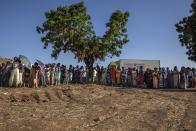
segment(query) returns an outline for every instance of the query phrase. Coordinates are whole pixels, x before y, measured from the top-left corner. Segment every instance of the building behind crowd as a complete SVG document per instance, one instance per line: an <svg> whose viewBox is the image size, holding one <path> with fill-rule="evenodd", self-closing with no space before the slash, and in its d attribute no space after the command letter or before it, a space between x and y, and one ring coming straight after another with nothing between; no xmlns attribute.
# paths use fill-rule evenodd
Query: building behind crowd
<svg viewBox="0 0 196 131"><path fill-rule="evenodd" d="M160 66L160 60L147 60L131 59L121 59L118 61L116 61L116 63L120 68L124 67L126 70L128 67L133 68L140 69L141 66L143 69L144 70L148 69L146 68L152 69L156 68L154 67L159 68Z"/></svg>

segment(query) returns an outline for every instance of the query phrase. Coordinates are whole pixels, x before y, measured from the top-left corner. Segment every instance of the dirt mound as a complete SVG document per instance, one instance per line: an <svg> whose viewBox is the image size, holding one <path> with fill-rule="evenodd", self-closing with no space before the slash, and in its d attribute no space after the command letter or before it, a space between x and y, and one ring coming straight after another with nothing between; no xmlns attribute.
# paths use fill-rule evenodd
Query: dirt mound
<svg viewBox="0 0 196 131"><path fill-rule="evenodd" d="M196 127L195 125L196 119L195 115L196 111L196 103L195 105L196 95L192 92L177 92L179 91L171 92L158 90L136 89L124 89L95 85L63 85L65 86L35 89L27 88L14 88L16 89L4 88L0 89L0 129L3 130L25 131L32 130L40 131L61 130L112 130L116 131L123 130L194 130Z"/></svg>

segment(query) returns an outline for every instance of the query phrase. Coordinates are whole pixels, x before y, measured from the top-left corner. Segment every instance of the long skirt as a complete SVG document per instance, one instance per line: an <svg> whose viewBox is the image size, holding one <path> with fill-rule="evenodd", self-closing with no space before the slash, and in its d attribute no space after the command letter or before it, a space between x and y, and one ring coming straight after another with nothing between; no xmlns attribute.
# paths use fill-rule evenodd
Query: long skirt
<svg viewBox="0 0 196 131"><path fill-rule="evenodd" d="M137 78L133 76L132 78L132 82L133 86L137 86Z"/></svg>
<svg viewBox="0 0 196 131"><path fill-rule="evenodd" d="M186 89L187 87L186 81L184 82L180 82L180 88L182 89Z"/></svg>
<svg viewBox="0 0 196 131"><path fill-rule="evenodd" d="M69 72L69 77L68 75L69 79L69 81L70 83L73 79L73 73L71 72Z"/></svg>
<svg viewBox="0 0 196 131"><path fill-rule="evenodd" d="M173 75L173 86L174 88L178 88L179 84L178 77L178 75Z"/></svg>
<svg viewBox="0 0 196 131"><path fill-rule="evenodd" d="M162 76L160 74L159 83L159 87L162 88L164 87L164 80Z"/></svg>
<svg viewBox="0 0 196 131"><path fill-rule="evenodd" d="M44 74L41 74L41 85L44 86L46 85L46 79Z"/></svg>
<svg viewBox="0 0 196 131"><path fill-rule="evenodd" d="M129 74L127 77L127 86L130 87L132 86L132 78Z"/></svg>
<svg viewBox="0 0 196 131"><path fill-rule="evenodd" d="M153 77L153 88L158 88L158 78L157 77Z"/></svg>
<svg viewBox="0 0 196 131"><path fill-rule="evenodd" d="M23 82L23 73L21 71L19 74L19 85L22 86Z"/></svg>
<svg viewBox="0 0 196 131"><path fill-rule="evenodd" d="M56 72L58 73L55 73L55 84L58 85L60 84L61 77L61 73L60 72Z"/></svg>
<svg viewBox="0 0 196 131"><path fill-rule="evenodd" d="M18 68L14 68L11 72L11 75L9 79L9 86L11 87L15 86L13 87L17 87L19 84L19 69Z"/></svg>
<svg viewBox="0 0 196 131"><path fill-rule="evenodd" d="M117 84L120 84L120 75L116 75L116 80Z"/></svg>

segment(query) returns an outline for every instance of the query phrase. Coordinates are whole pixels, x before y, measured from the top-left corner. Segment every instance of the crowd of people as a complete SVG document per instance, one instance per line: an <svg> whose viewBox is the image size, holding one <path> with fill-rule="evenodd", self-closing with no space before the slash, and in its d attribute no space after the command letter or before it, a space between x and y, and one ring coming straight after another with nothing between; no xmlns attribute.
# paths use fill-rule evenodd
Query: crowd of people
<svg viewBox="0 0 196 131"><path fill-rule="evenodd" d="M130 68L126 69L123 66L122 68L115 66L108 66L107 68L101 67L98 65L94 68L90 76L89 70L82 66L79 67L78 65L75 67L71 65L68 68L64 65L59 64L61 63L55 64L44 64L40 62L35 62L30 68L25 66L20 60L15 57L13 62L9 61L0 65L0 87L34 87L32 88L46 87L56 85L72 83L93 83L106 85L127 87L128 88L132 87L153 88L180 88L184 89L189 88L196 88L196 70L193 68L189 68L181 67L180 72L176 66L171 70L168 68L162 68L146 69L145 72L141 66L139 69L134 68Z"/></svg>

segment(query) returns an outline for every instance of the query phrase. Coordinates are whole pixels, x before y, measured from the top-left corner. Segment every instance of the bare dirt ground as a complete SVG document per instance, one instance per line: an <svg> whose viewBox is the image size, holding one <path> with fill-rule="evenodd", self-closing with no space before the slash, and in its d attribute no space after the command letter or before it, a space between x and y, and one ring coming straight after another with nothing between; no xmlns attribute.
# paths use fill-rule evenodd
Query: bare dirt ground
<svg viewBox="0 0 196 131"><path fill-rule="evenodd" d="M141 89L122 89L96 85L65 85L60 87L40 88L42 89L22 88L15 89L5 88L0 88L0 131L26 131L30 130L37 131L62 131L66 130L75 131L86 130L84 131L94 130L103 131L107 130L114 131L141 131L145 130L150 131L161 130L159 131L174 130L196 130L196 90L181 91L177 90L163 90Z"/></svg>

